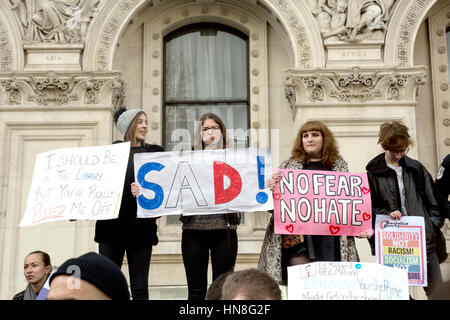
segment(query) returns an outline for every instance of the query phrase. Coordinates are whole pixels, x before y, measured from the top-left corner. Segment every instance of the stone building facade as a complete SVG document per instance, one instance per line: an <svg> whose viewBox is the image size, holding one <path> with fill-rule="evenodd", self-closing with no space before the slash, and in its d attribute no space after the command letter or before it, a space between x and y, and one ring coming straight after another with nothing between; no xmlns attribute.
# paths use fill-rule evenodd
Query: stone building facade
<svg viewBox="0 0 450 320"><path fill-rule="evenodd" d="M371 1L319 0L10 0L0 0L0 299L9 299L24 288L23 259L28 252L39 249L49 253L56 266L68 258L96 250L93 221L59 222L19 228L33 172L35 154L58 148L109 144L119 136L112 120L114 109L123 104L144 109L149 117L149 142L170 146L170 128L186 121L175 110L201 110L199 105L171 100L169 72L172 42L197 28L203 28L215 34L219 31L244 43L242 78L246 87L245 96L235 100L210 102L213 108L226 108L231 119L244 118L243 127L249 132L248 145L271 147L274 167L288 156L299 126L307 120L316 119L325 122L336 135L342 154L353 172L365 172L365 163L381 151L376 141L379 124L391 120L401 120L408 126L416 143L409 154L423 163L435 178L440 161L450 152L449 66L450 62L450 3L446 0L375 0ZM186 299L186 282L180 249L181 229L175 218L162 217L158 222L160 243L153 249L150 277L150 299ZM238 231L239 239L237 269L256 266L268 218L268 212L247 213ZM366 241L357 240L363 261L374 261ZM450 279L450 264L441 264L445 279ZM420 289L411 293L418 298L425 297ZM448 220L444 230L450 248ZM198 73L189 77L201 78L205 75ZM175 46L181 52L187 47ZM176 120L168 113L175 111ZM126 260L123 269L127 274Z"/></svg>

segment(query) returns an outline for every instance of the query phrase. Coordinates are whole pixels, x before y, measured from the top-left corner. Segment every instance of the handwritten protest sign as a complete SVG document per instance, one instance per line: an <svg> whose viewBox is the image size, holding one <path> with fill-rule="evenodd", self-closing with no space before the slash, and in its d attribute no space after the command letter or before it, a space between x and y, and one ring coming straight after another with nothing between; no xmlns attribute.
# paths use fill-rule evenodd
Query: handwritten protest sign
<svg viewBox="0 0 450 320"><path fill-rule="evenodd" d="M288 300L409 300L408 282L407 277L406 270L390 268L385 266L374 263L342 262L316 262L312 263L288 267Z"/></svg>
<svg viewBox="0 0 450 320"><path fill-rule="evenodd" d="M327 235L344 235L355 236L362 232L373 234L372 225L371 202L369 186L366 174L324 171L281 169L276 169L283 174L282 180L277 185L273 194L274 204L275 233L280 234Z"/></svg>
<svg viewBox="0 0 450 320"><path fill-rule="evenodd" d="M25 213L19 226L27 226L47 222L71 219L100 220L117 218L119 213L126 170L129 156L130 143L121 143L112 145L95 147L68 148L60 149L38 154L36 158L35 166L30 190L28 195Z"/></svg>
<svg viewBox="0 0 450 320"><path fill-rule="evenodd" d="M178 214L189 215L255 211L273 209L273 203L270 190L264 185L271 175L270 153L268 149L244 149L205 150L185 152L144 153L136 154L134 159L136 182L140 187L141 193L137 198L138 202L138 211L137 216L142 218Z"/></svg>
<svg viewBox="0 0 450 320"><path fill-rule="evenodd" d="M424 218L416 216L405 216L398 220L393 220L388 216L378 215L376 218L375 235L376 249L376 261L381 264L391 267L404 269L408 271L409 286L427 286L427 271L426 244Z"/></svg>

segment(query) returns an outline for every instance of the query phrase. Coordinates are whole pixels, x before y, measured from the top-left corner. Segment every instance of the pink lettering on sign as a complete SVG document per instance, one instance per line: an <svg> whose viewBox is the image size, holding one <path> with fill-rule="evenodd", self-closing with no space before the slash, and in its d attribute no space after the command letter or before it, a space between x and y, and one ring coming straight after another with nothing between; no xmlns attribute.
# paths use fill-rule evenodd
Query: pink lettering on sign
<svg viewBox="0 0 450 320"><path fill-rule="evenodd" d="M340 235L357 236L363 231L370 235L374 233L372 227L372 216L370 190L366 174L342 172L302 170L282 169L275 170L282 173L283 177L276 187L273 194L274 204L275 234L329 235Z"/></svg>
<svg viewBox="0 0 450 320"><path fill-rule="evenodd" d="M63 216L65 210L65 206L63 205L59 205L52 207L46 207L43 203L39 202L33 208L33 223L36 223L47 220L59 218Z"/></svg>

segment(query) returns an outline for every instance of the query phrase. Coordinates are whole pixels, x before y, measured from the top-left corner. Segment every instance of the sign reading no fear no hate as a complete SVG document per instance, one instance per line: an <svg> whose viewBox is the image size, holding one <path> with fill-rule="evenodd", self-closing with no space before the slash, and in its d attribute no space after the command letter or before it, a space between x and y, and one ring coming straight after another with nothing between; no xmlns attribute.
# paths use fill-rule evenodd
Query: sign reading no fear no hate
<svg viewBox="0 0 450 320"><path fill-rule="evenodd" d="M275 233L282 234L325 235L342 235L355 236L365 231L369 235L373 234L370 190L366 174L342 172L305 170L277 169L277 171L282 173L282 180L277 185L273 194L274 204Z"/></svg>
<svg viewBox="0 0 450 320"><path fill-rule="evenodd" d="M270 153L268 149L248 148L250 149L228 149L191 151L182 153L176 152L144 153L136 154L134 158L136 184L140 186L141 193L137 196L138 208L137 217L143 218L177 214L194 215L269 210L273 208L272 196L270 190L265 186L271 174Z"/></svg>

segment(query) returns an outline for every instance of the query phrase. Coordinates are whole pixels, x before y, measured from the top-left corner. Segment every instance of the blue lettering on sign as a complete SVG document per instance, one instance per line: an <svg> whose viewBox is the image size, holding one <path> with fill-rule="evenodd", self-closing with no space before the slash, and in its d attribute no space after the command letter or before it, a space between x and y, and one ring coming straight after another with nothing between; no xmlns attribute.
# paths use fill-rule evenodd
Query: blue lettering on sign
<svg viewBox="0 0 450 320"><path fill-rule="evenodd" d="M151 162L152 163L147 163L142 166L139 170L137 175L137 179L141 187L145 189L153 191L155 193L155 197L152 199L148 199L143 195L141 195L137 198L138 202L143 209L149 210L153 210L161 206L164 198L164 192L160 185L146 181L145 178L146 174L152 171L161 171L165 166L159 163Z"/></svg>

